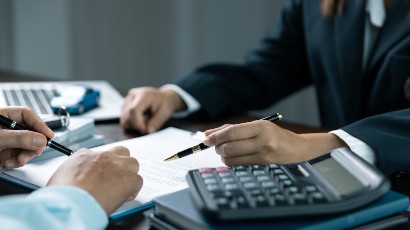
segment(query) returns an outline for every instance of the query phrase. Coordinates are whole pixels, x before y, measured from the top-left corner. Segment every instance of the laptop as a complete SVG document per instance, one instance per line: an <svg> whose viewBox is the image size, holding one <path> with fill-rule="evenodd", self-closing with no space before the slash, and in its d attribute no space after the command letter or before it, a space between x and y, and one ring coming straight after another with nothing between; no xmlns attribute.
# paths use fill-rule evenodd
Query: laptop
<svg viewBox="0 0 410 230"><path fill-rule="evenodd" d="M55 95L59 95L61 91L69 85L81 83L89 86L100 91L101 95L98 107L90 110L81 115L75 115L79 117L85 117L94 119L96 121L100 121L116 119L120 117L121 106L123 102L123 97L107 81L52 81L50 82L4 82L0 83L0 107L9 106L25 106L29 107L39 115L45 115L53 113L50 107L50 101Z"/></svg>

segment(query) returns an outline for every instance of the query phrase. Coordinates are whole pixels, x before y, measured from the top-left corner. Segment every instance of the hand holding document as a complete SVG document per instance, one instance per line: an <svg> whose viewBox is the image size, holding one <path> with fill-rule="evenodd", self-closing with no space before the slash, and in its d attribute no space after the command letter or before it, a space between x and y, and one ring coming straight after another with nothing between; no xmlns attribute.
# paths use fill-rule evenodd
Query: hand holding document
<svg viewBox="0 0 410 230"><path fill-rule="evenodd" d="M220 156L215 153L214 148L210 148L191 157L185 157L177 161L169 162L164 162L163 159L171 154L200 143L202 141L191 137L193 133L175 128L168 128L155 133L141 137L114 143L92 149L97 151L109 149L114 146L124 146L128 148L132 157L136 158L139 162L140 166L139 174L143 177L144 181L143 187L138 195L134 200L126 202L116 211L110 217L115 219L130 213L139 211L153 206L152 199L158 196L177 191L189 187L185 180L185 176L188 170L204 167L215 167L224 166L220 159ZM67 158L66 156L60 156L48 160L32 163L21 168L10 170L1 169L0 178L6 179L33 189L45 186L53 173Z"/></svg>

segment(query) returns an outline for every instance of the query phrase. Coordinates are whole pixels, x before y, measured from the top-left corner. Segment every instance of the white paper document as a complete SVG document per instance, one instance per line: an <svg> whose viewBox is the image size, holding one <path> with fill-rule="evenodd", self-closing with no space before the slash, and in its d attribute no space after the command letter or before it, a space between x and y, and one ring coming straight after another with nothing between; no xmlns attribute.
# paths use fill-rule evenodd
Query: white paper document
<svg viewBox="0 0 410 230"><path fill-rule="evenodd" d="M164 159L180 151L193 146L202 142L198 138L194 138L192 133L184 130L170 127L161 131L141 137L118 142L93 148L95 150L103 150L108 149L114 146L126 146L130 151L131 155L138 160L140 165L139 174L143 177L144 181L143 187L135 200L124 203L111 217L117 218L130 213L144 209L153 205L152 199L158 196L166 194L183 189L188 187L185 177L188 170L205 167L214 167L225 166L221 161L220 156L216 154L214 148L208 149L177 160L164 162ZM22 181L41 187L45 186L52 174L68 157L66 156L61 156L44 161L28 164L21 168L10 170L2 170L2 177L9 180L15 179L14 182L18 183Z"/></svg>

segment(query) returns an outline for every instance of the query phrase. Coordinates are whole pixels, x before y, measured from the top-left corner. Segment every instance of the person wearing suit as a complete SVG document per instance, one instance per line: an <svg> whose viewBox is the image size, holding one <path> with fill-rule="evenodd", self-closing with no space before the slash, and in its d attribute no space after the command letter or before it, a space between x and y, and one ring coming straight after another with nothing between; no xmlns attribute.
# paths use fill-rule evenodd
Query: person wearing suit
<svg viewBox="0 0 410 230"><path fill-rule="evenodd" d="M269 34L263 39L261 47L250 54L243 65L213 64L204 66L172 85L166 85L158 89L147 87L136 88L129 91L122 109L121 124L126 128L131 128L146 132L153 132L162 126L176 112L182 112L197 118L212 118L264 108L293 93L310 85L315 85L322 126L335 131L327 133L313 134L296 134L265 121L258 121L235 125L227 125L205 132L207 138L204 143L211 146L216 146L216 151L227 165L234 165L248 163L291 163L310 159L342 146L348 146L355 152L370 162L375 164L388 176L397 171L408 170L410 161L410 86L410 5L409 1L381 0L315 0L309 1L293 0L286 2L278 21Z"/></svg>

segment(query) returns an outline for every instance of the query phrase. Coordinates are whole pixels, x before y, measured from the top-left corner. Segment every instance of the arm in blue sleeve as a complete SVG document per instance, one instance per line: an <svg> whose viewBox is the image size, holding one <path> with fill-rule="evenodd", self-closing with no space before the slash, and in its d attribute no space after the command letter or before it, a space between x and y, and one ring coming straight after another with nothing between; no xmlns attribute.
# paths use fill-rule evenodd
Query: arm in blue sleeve
<svg viewBox="0 0 410 230"><path fill-rule="evenodd" d="M48 187L42 188L28 195L24 195L4 196L0 198L0 221L3 226L7 226L13 229L104 229L108 223L108 218L106 213L91 195L78 187L62 185L54 185Z"/></svg>

